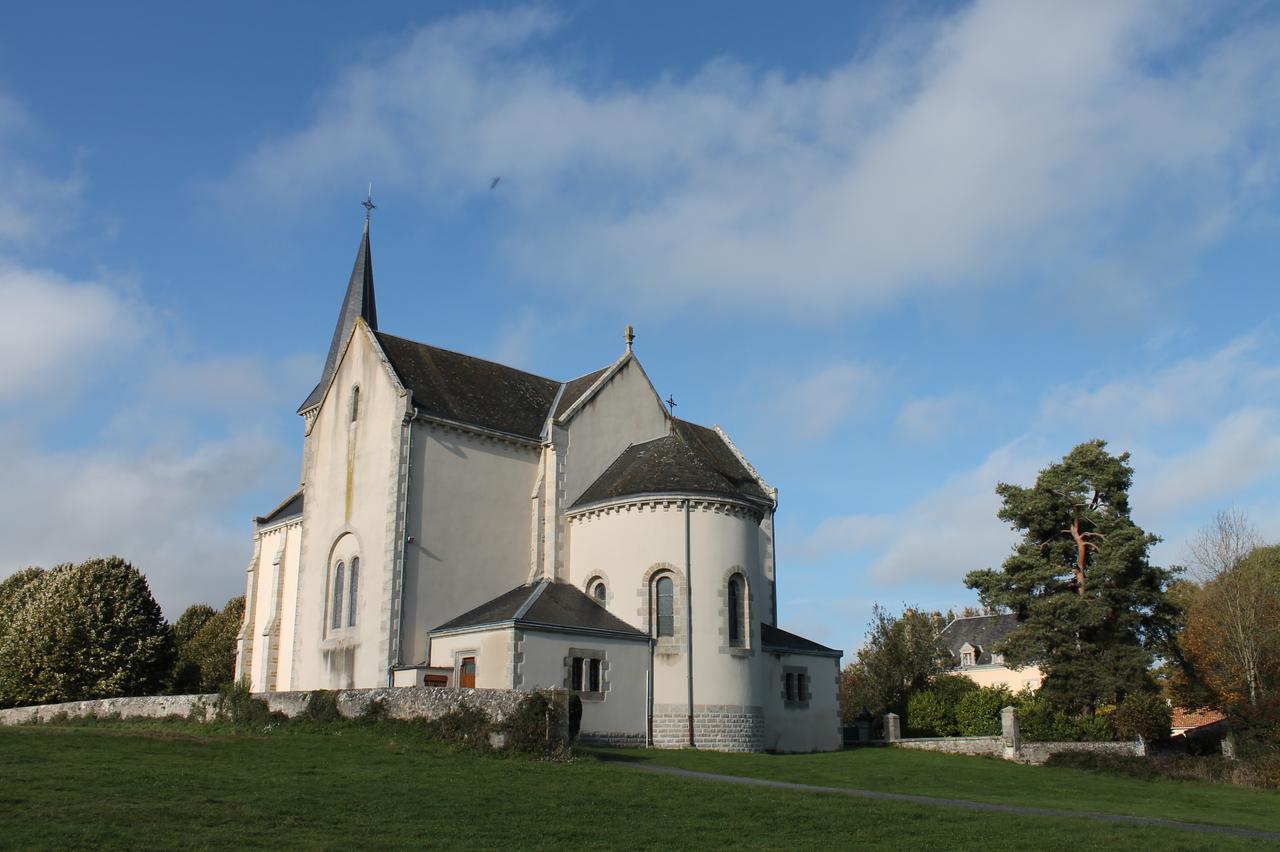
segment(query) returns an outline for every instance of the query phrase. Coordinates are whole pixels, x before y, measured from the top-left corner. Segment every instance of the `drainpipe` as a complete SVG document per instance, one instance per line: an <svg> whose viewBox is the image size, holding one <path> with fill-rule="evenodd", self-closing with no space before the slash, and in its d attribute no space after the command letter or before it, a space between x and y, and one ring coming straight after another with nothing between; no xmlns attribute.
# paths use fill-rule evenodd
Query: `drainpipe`
<svg viewBox="0 0 1280 852"><path fill-rule="evenodd" d="M647 747L653 748L654 680L654 671L656 639L651 635L649 639L649 646L650 656L646 687L647 722L646 733L646 743ZM649 605L652 607L652 600ZM652 598L652 592L649 597Z"/></svg>
<svg viewBox="0 0 1280 852"><path fill-rule="evenodd" d="M403 641L405 582L404 572L407 544L410 540L408 533L408 516L409 492L412 469L412 427L418 415L418 409L414 405L411 415L406 415L405 426L407 430L406 445L406 461L401 506L401 516L403 525L400 530L399 553L398 561L400 569L399 600L396 633L392 659L388 662L387 673L387 688L394 686L394 668L401 662Z"/></svg>
<svg viewBox="0 0 1280 852"><path fill-rule="evenodd" d="M686 602L687 660L688 703L688 744L690 748L696 748L695 739L694 705L693 645L691 554L691 528L690 501L686 497L684 501L685 527L685 554Z"/></svg>

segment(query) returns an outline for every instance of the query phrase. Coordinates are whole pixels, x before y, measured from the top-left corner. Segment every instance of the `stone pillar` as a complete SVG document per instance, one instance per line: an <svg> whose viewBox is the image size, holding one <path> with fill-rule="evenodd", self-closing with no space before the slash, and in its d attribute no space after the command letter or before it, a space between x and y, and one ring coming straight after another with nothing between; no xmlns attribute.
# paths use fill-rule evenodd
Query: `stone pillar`
<svg viewBox="0 0 1280 852"><path fill-rule="evenodd" d="M1005 706L1001 712L1001 721L1003 742L1004 758L1008 760L1017 760L1021 747L1019 718L1017 709L1012 706Z"/></svg>
<svg viewBox="0 0 1280 852"><path fill-rule="evenodd" d="M894 713L889 713L885 716L884 723L884 727L885 739L889 742L894 742L901 739L900 719L898 715Z"/></svg>

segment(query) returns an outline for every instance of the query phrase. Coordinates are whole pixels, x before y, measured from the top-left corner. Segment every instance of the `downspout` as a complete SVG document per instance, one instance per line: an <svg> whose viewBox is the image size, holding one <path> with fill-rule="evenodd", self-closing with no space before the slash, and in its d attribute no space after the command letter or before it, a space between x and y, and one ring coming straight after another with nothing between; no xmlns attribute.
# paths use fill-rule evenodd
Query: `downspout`
<svg viewBox="0 0 1280 852"><path fill-rule="evenodd" d="M694 705L693 646L691 557L691 529L690 502L686 497L684 501L685 527L685 556L686 602L687 660L688 706L688 746L696 749L695 738Z"/></svg>
<svg viewBox="0 0 1280 852"><path fill-rule="evenodd" d="M654 691L654 669L656 640L651 634L649 641L650 660L647 675L646 700L647 708L646 742L646 746L652 748L654 744L653 737ZM649 606L652 613L652 599ZM649 596L652 598L652 591Z"/></svg>
<svg viewBox="0 0 1280 852"><path fill-rule="evenodd" d="M411 415L406 416L404 425L407 430L406 445L406 457L404 479L402 486L401 515L403 525L400 530L398 563L400 571L398 609L394 651L387 668L387 688L394 686L394 669L401 661L404 618L405 579L404 572L408 538L408 515L409 491L412 468L412 427L418 415L418 409L414 405Z"/></svg>

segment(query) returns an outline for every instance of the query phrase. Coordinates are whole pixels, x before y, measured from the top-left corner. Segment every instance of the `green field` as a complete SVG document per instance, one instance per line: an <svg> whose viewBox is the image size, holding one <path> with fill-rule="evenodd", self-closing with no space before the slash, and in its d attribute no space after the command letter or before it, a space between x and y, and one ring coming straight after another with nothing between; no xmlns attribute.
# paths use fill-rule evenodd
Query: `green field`
<svg viewBox="0 0 1280 852"><path fill-rule="evenodd" d="M410 726L303 728L288 726L255 736L179 723L101 723L0 729L0 845L6 848L281 847L682 848L910 848L1039 849L1126 848L1158 843L1161 850L1265 848L1263 841L1075 819L978 813L951 808L742 786L643 773L628 765L586 756L567 764L472 754L422 740ZM1169 785L1100 777L1068 770L1010 767L995 761L884 750L786 757L628 751L625 756L726 773L763 775L818 784L938 794L992 801L1070 806L1063 791L1079 796L1094 785L1104 785L1090 808L1147 815L1163 796L1169 803L1157 815L1261 828L1276 827L1280 796L1195 784ZM1198 796L1205 801L1195 816L1185 810Z"/></svg>

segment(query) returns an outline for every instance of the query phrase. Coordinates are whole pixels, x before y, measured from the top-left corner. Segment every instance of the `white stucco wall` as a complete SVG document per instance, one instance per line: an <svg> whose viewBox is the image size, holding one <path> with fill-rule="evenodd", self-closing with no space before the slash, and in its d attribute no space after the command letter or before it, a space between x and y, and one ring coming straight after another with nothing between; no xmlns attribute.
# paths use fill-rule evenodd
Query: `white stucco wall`
<svg viewBox="0 0 1280 852"><path fill-rule="evenodd" d="M836 750L842 747L842 735L839 711L839 659L825 656L769 653L765 655L767 692L766 710L767 732L766 749L784 752L802 752ZM805 701L788 703L785 699L784 677L788 669L805 671L808 697Z"/></svg>
<svg viewBox="0 0 1280 852"><path fill-rule="evenodd" d="M737 735L715 730L711 718L736 715L749 718L749 726L760 727L768 698L760 640L760 623L769 619L773 588L763 569L759 515L722 501L694 500L689 526L692 584L692 618L695 739L703 743L698 728L706 730L708 746L719 746L715 739ZM685 594L685 517L682 499L636 501L574 516L569 529L570 581L585 591L594 577L604 578L608 588L607 609L644 632L650 633L650 585L657 572L668 570L676 580L676 637L660 640L654 663L655 719L662 716L667 721L655 724L656 739L667 729L673 738L687 733L688 687L687 639L689 626ZM728 647L727 582L734 572L741 572L748 584L748 616L745 648Z"/></svg>
<svg viewBox="0 0 1280 852"><path fill-rule="evenodd" d="M246 627L246 638L250 639L251 659L243 673L253 691L272 691L278 689L283 675L286 684L291 663L291 645L285 638L291 636L293 616L291 608L295 589L302 528L300 521L294 520L261 531L256 547L258 556L246 592L252 595L252 606L248 598L246 616L252 620Z"/></svg>
<svg viewBox="0 0 1280 852"><path fill-rule="evenodd" d="M668 435L668 420L664 407L652 390L637 361L633 357L568 422L561 451L565 458L563 487L564 505L571 505L628 446Z"/></svg>
<svg viewBox="0 0 1280 852"><path fill-rule="evenodd" d="M406 394L387 367L365 323L359 321L307 439L303 535L294 612L292 644L293 664L288 684L291 689L364 688L386 685L392 566L398 498L397 476ZM334 564L342 558L349 574L350 558L359 556L360 566L356 625L331 629L329 608ZM352 388L360 386L359 417L351 421Z"/></svg>
<svg viewBox="0 0 1280 852"><path fill-rule="evenodd" d="M647 706L646 701L649 654L648 642L525 630L520 641L519 689L533 689L547 687L570 688L568 662L575 650L602 654L603 697L584 697L581 734L618 738L624 736L643 737L647 728Z"/></svg>
<svg viewBox="0 0 1280 852"><path fill-rule="evenodd" d="M420 421L414 427L408 506L408 533L414 540L406 544L403 631L400 663L408 665L424 661L429 630L527 581L531 540L530 495L536 481L540 450Z"/></svg>
<svg viewBox="0 0 1280 852"><path fill-rule="evenodd" d="M487 689L513 689L512 655L514 636L511 627L500 627L492 629L473 631L437 637L432 640L430 651L430 666L451 669L449 686L459 686L458 669L462 657L471 656L476 658L476 688Z"/></svg>

